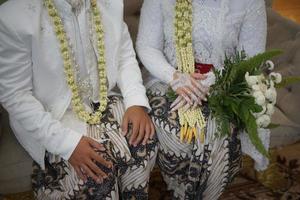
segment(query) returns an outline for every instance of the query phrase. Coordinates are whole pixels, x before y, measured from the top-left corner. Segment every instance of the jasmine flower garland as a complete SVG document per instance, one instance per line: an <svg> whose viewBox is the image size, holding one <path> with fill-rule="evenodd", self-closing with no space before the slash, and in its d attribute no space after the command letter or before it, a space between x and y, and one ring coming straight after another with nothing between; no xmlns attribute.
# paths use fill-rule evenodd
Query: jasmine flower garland
<svg viewBox="0 0 300 200"><path fill-rule="evenodd" d="M52 0L44 0L44 4L53 23L56 36L60 46L60 50L63 61L64 69L66 80L72 93L72 103L73 109L79 118L83 120L87 123L92 125L99 124L102 116L102 112L106 110L107 104L107 88L106 69L105 52L104 39L104 35L103 26L101 20L100 12L97 6L97 0L90 0L92 10L93 18L94 23L95 21L95 30L97 38L98 58L97 65L98 63L99 87L99 101L100 105L97 111L91 113L86 110L82 100L79 94L79 90L74 77L74 67L72 61L71 51L69 47L68 40L62 21L54 4Z"/></svg>
<svg viewBox="0 0 300 200"><path fill-rule="evenodd" d="M177 0L175 7L175 15L174 28L175 32L176 52L177 69L181 72L190 74L195 72L195 62L192 41L192 0ZM181 141L186 140L189 144L193 138L199 138L202 143L205 141L204 129L206 125L205 120L200 107L194 109L191 108L185 111L182 107L178 111L180 126L181 124L180 137Z"/></svg>

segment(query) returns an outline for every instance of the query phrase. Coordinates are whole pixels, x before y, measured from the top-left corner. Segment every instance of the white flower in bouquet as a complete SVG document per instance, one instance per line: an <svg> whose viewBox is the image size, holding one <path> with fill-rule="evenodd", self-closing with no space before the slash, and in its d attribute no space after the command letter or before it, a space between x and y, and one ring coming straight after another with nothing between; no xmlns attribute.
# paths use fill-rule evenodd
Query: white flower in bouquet
<svg viewBox="0 0 300 200"><path fill-rule="evenodd" d="M262 107L262 111L258 113L253 113L253 114L256 119L265 114L267 110L267 108L264 104L263 106L260 107Z"/></svg>
<svg viewBox="0 0 300 200"><path fill-rule="evenodd" d="M274 106L273 104L267 104L266 109L267 107L266 111L267 110L266 114L269 114L267 115L272 116L273 115L275 111Z"/></svg>
<svg viewBox="0 0 300 200"><path fill-rule="evenodd" d="M271 123L271 119L270 116L269 116L265 114L261 116L256 119L256 122L259 127L261 127L265 128Z"/></svg>
<svg viewBox="0 0 300 200"><path fill-rule="evenodd" d="M273 69L274 71L274 63L270 60L269 60L265 62L268 67L268 70L272 71Z"/></svg>
<svg viewBox="0 0 300 200"><path fill-rule="evenodd" d="M255 91L260 91L260 86L257 84L253 85L252 86L252 90Z"/></svg>
<svg viewBox="0 0 300 200"><path fill-rule="evenodd" d="M253 95L255 99L256 104L261 105L259 106L263 106L265 103L266 99L264 95L261 91L255 91L253 94Z"/></svg>
<svg viewBox="0 0 300 200"><path fill-rule="evenodd" d="M252 90L255 91L260 91L264 94L268 88L268 87L264 82L260 82L259 84L252 85Z"/></svg>
<svg viewBox="0 0 300 200"><path fill-rule="evenodd" d="M273 104L275 104L276 103L277 93L275 88L274 87L270 87L269 90L268 88L265 94L266 99L268 100Z"/></svg>
<svg viewBox="0 0 300 200"><path fill-rule="evenodd" d="M279 84L282 80L282 75L279 73L272 72L272 74L271 72L269 76L271 80L272 80L277 84Z"/></svg>
<svg viewBox="0 0 300 200"><path fill-rule="evenodd" d="M268 87L265 83L261 83L260 85L259 83L259 90L261 91L265 94L268 88Z"/></svg>
<svg viewBox="0 0 300 200"><path fill-rule="evenodd" d="M250 76L248 71L245 75L245 79L247 83L250 87L254 85L256 85L261 81L261 77L259 76Z"/></svg>

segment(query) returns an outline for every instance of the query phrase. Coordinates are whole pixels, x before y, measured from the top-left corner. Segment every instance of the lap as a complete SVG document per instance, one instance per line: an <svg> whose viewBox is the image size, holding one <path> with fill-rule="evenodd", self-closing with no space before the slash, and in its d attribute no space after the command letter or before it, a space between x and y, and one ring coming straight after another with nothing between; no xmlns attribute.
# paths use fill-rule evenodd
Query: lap
<svg viewBox="0 0 300 200"><path fill-rule="evenodd" d="M97 152L106 158L112 160L114 165L113 169L109 169L97 163L98 167L108 174L108 178L101 184L94 182L91 178L85 183L77 177L76 172L70 164L58 156L47 152L45 159L46 163L45 170L41 169L39 165L34 162L33 169L32 184L36 195L40 199L90 199L118 199L113 195L118 195L118 187L121 187L122 192L127 193L127 196L130 196L131 191L126 190L126 187L131 185L135 182L136 184L147 182L152 168L155 162L157 148L156 145L156 138L148 141L147 145L139 145L135 147L128 145L131 130L125 138L121 132L120 125L124 112L124 105L121 97L117 96L113 96L109 98L108 107L104 114L100 125L101 129L97 129L96 134L93 128L89 127L90 131L89 137L94 137L97 141L101 141L106 150ZM139 175L132 176L134 170L139 171ZM145 196L145 194L135 194L136 195Z"/></svg>

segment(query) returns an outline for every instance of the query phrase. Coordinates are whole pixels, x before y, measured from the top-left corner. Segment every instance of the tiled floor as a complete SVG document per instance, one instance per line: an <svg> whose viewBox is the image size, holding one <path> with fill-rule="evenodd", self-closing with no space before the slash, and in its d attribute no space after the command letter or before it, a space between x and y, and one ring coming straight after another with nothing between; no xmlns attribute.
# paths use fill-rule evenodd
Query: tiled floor
<svg viewBox="0 0 300 200"><path fill-rule="evenodd" d="M291 19L292 20L297 22L300 23L300 0L273 0L273 9L277 11L282 15Z"/></svg>

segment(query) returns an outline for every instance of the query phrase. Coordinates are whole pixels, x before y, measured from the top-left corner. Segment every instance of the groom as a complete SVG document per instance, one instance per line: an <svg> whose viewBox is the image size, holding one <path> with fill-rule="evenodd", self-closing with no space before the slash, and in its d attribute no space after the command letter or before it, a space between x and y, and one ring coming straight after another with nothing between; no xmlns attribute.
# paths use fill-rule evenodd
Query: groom
<svg viewBox="0 0 300 200"><path fill-rule="evenodd" d="M154 164L157 149L153 138L154 128L151 120L145 110L150 109L127 27L123 21L123 0L10 0L0 6L0 101L9 113L11 127L22 146L26 149L35 161L33 176L33 189L37 199L129 199L134 198L147 199L149 175ZM117 85L121 92L121 96L112 91Z"/></svg>

